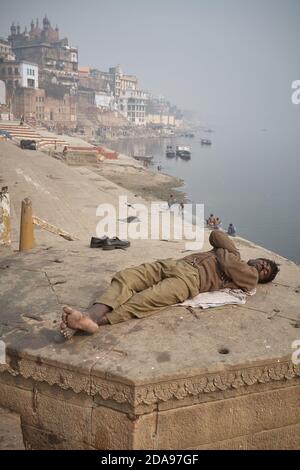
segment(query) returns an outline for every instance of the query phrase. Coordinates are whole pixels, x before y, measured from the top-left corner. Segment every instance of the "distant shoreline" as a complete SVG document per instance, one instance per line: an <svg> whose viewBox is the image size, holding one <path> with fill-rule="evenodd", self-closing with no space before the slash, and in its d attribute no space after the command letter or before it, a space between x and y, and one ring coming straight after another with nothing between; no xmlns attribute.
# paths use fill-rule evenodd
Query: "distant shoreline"
<svg viewBox="0 0 300 470"><path fill-rule="evenodd" d="M178 188L182 187L186 182L182 179L163 172L156 172L139 164L131 157L124 154L119 154L119 160L112 161L106 160L97 170L98 173L114 183L126 189L148 201L153 200L160 200L167 201L172 193L173 194L175 202L179 203L183 202L187 202L187 197L186 193Z"/></svg>

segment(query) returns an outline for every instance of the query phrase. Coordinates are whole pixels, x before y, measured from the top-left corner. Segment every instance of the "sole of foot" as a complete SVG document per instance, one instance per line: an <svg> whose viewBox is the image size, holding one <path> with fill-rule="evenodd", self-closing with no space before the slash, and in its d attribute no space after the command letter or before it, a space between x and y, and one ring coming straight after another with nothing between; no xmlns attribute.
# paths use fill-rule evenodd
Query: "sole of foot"
<svg viewBox="0 0 300 470"><path fill-rule="evenodd" d="M62 333L66 340L70 340L76 333L78 331L83 331L90 334L93 334L98 331L99 327L92 319L85 315L81 312L70 307L65 306L63 310L62 318L62 322L60 326Z"/></svg>

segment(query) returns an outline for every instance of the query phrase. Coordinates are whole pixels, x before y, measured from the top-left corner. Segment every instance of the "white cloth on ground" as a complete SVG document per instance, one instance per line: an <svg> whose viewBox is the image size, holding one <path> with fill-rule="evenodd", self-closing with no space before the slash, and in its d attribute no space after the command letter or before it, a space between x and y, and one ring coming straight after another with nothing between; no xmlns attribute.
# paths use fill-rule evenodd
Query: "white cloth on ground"
<svg viewBox="0 0 300 470"><path fill-rule="evenodd" d="M196 297L188 299L182 303L176 305L189 307L206 309L208 308L219 307L232 304L233 305L241 305L245 304L248 296L252 296L256 294L256 289L249 292L246 292L240 289L231 289L227 288L222 290L200 293Z"/></svg>

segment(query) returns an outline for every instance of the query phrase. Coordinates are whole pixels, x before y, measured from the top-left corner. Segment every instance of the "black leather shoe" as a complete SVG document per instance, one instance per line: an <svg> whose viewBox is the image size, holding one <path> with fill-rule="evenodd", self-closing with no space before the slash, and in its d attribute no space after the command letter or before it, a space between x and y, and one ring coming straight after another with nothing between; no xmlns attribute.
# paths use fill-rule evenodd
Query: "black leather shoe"
<svg viewBox="0 0 300 470"><path fill-rule="evenodd" d="M108 238L107 236L104 236L100 238L93 237L91 238L90 247L93 248L102 248L106 242Z"/></svg>
<svg viewBox="0 0 300 470"><path fill-rule="evenodd" d="M103 250L123 249L125 249L129 247L130 246L130 242L126 240L120 240L119 238L115 237L113 238L107 238L104 243L103 248Z"/></svg>

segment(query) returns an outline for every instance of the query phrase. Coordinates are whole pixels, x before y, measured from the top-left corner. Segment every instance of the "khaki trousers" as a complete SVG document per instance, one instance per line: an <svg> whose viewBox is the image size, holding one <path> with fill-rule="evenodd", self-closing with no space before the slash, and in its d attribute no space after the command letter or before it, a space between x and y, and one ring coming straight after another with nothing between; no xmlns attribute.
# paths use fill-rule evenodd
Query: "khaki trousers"
<svg viewBox="0 0 300 470"><path fill-rule="evenodd" d="M200 282L198 270L183 260L178 260L168 259L151 263L146 263L136 267L126 269L119 272L112 278L111 284L104 294L95 301L95 303L100 303L111 307L113 311L107 315L109 322L113 324L125 321L134 318L142 318L150 315L164 308L184 301L190 297L196 296L199 292Z"/></svg>

